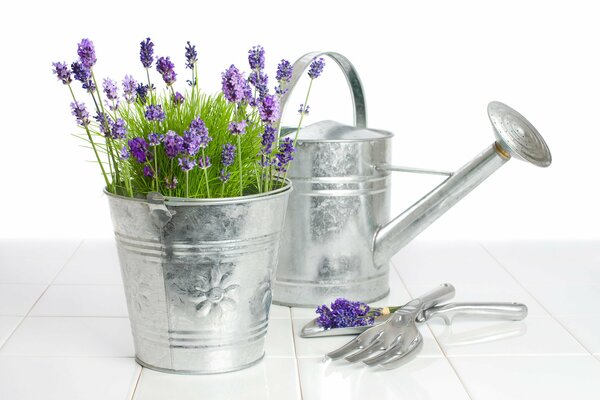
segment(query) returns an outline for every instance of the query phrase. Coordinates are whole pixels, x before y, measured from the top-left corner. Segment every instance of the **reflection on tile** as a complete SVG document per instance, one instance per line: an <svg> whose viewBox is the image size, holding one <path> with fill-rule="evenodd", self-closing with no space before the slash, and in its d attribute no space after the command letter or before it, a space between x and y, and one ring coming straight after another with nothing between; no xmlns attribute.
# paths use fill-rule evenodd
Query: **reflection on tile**
<svg viewBox="0 0 600 400"><path fill-rule="evenodd" d="M23 318L15 316L0 316L0 349L5 342L10 336Z"/></svg>
<svg viewBox="0 0 600 400"><path fill-rule="evenodd" d="M530 400L534 399L553 400L575 399L580 400L597 400L600 393L600 362L590 355L580 356L517 356L495 357L459 357L450 359L453 365L471 396L473 400Z"/></svg>
<svg viewBox="0 0 600 400"><path fill-rule="evenodd" d="M2 239L0 242L0 283L16 283L49 284L69 259L80 244L80 240L16 240Z"/></svg>
<svg viewBox="0 0 600 400"><path fill-rule="evenodd" d="M0 355L39 356L66 356L133 357L134 353L132 337L128 318L100 318L78 317L27 317L0 351Z"/></svg>
<svg viewBox="0 0 600 400"><path fill-rule="evenodd" d="M82 399L89 400L118 400L129 399L141 368L130 358L87 358L77 357L73 358L55 357L0 357L0 399L21 400L41 399L50 400Z"/></svg>
<svg viewBox="0 0 600 400"><path fill-rule="evenodd" d="M326 354L340 347L349 341L355 336L338 336L310 338L301 338L299 334L303 326L311 320L308 319L293 319L294 328L296 352L297 358L310 357L322 357ZM420 330L424 339L422 350L418 353L418 357L443 357L442 353L431 332L426 325L422 325Z"/></svg>
<svg viewBox="0 0 600 400"><path fill-rule="evenodd" d="M270 313L269 318L272 319L288 319L288 321L291 317L291 312L289 307L288 307L272 304L270 309Z"/></svg>
<svg viewBox="0 0 600 400"><path fill-rule="evenodd" d="M51 285L29 314L31 316L90 316L113 317L125 317L128 315L123 286L119 285Z"/></svg>
<svg viewBox="0 0 600 400"><path fill-rule="evenodd" d="M595 284L600 285L600 242L589 241L577 242L532 242L484 242L484 247L524 285L535 284Z"/></svg>
<svg viewBox="0 0 600 400"><path fill-rule="evenodd" d="M417 241L410 244L393 257L392 261L400 276L409 289L415 286L434 286L447 282L456 286L465 284L486 285L515 285L514 280L497 263L482 246L474 242L439 242Z"/></svg>
<svg viewBox="0 0 600 400"><path fill-rule="evenodd" d="M577 338L587 350L597 355L600 355L600 314L572 314L570 315L558 315L557 318L573 336Z"/></svg>
<svg viewBox="0 0 600 400"><path fill-rule="evenodd" d="M457 317L451 325L446 325L440 320L431 321L429 324L447 356L465 356L518 355L587 354L587 352L560 324L550 317L528 317L522 321L497 321L468 319Z"/></svg>
<svg viewBox="0 0 600 400"><path fill-rule="evenodd" d="M116 245L114 239L86 239L60 274L54 283L61 284L122 284L122 280L117 253Z"/></svg>
<svg viewBox="0 0 600 400"><path fill-rule="evenodd" d="M291 320L287 319L273 319L269 321L267 334L265 342L265 352L267 357L294 357L294 346Z"/></svg>
<svg viewBox="0 0 600 400"><path fill-rule="evenodd" d="M47 287L47 285L25 284L0 284L0 315L13 316L23 316L27 314L31 308Z"/></svg>
<svg viewBox="0 0 600 400"><path fill-rule="evenodd" d="M304 400L355 399L376 399L380 400L391 399L422 399L467 400L469 397L446 359L434 357L435 358L416 358L412 361L395 369L385 370L379 367L371 368L361 365L342 364L319 358L305 358L299 359L300 378L302 387L302 392Z"/></svg>
<svg viewBox="0 0 600 400"><path fill-rule="evenodd" d="M144 369L134 397L135 400L163 400L167 399L188 400L208 399L212 400L231 399L269 399L276 400L283 399L288 400L301 399L297 375L296 360L291 358L271 358L267 357L255 366L239 371L223 374L191 376L160 373L148 369Z"/></svg>

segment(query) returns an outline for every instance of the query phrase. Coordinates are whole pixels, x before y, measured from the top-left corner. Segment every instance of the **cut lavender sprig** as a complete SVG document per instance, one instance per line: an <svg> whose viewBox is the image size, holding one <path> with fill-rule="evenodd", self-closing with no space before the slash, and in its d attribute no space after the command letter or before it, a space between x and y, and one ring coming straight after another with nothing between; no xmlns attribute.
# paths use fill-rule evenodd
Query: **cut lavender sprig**
<svg viewBox="0 0 600 400"><path fill-rule="evenodd" d="M326 329L340 328L373 325L375 316L381 315L381 309L371 309L366 303L349 301L343 298L337 298L329 307L325 305L317 307L316 312L319 316L317 319L317 324Z"/></svg>

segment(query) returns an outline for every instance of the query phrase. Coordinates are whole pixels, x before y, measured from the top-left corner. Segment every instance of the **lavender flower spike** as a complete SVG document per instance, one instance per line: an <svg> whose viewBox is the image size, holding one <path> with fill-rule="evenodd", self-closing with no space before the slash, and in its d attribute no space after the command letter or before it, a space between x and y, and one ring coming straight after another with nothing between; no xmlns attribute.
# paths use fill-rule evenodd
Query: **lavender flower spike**
<svg viewBox="0 0 600 400"><path fill-rule="evenodd" d="M63 84L67 85L71 83L72 82L71 71L66 63L57 62L51 63L54 67L53 72L57 77L60 82L61 80Z"/></svg>
<svg viewBox="0 0 600 400"><path fill-rule="evenodd" d="M201 156L198 160L198 168L201 169L205 170L209 168L212 165L211 162L210 158L207 156Z"/></svg>
<svg viewBox="0 0 600 400"><path fill-rule="evenodd" d="M127 136L126 124L124 120L120 118L119 118L113 123L112 124L111 131L111 135L110 136L114 139L123 139Z"/></svg>
<svg viewBox="0 0 600 400"><path fill-rule="evenodd" d="M146 38L145 41L140 42L140 60L145 68L150 68L154 60L153 55L154 51L153 49L154 45L150 38Z"/></svg>
<svg viewBox="0 0 600 400"><path fill-rule="evenodd" d="M125 100L129 103L133 103L135 101L137 93L137 83L130 74L125 76L122 82L124 96Z"/></svg>
<svg viewBox="0 0 600 400"><path fill-rule="evenodd" d="M130 155L130 153L128 149L127 150L127 146L123 146L121 150L120 151L119 156L121 160L124 160L129 159Z"/></svg>
<svg viewBox="0 0 600 400"><path fill-rule="evenodd" d="M187 157L183 157L185 158L178 158L178 165L181 167L182 171L186 172L191 170L195 167L196 163L196 161Z"/></svg>
<svg viewBox="0 0 600 400"><path fill-rule="evenodd" d="M232 144L228 143L222 146L221 162L224 167L227 167L233 165L235 158L236 146Z"/></svg>
<svg viewBox="0 0 600 400"><path fill-rule="evenodd" d="M263 145L262 153L266 155L271 153L273 143L274 143L277 131L272 125L266 125L265 128L262 138L261 144ZM268 165L263 165L266 166Z"/></svg>
<svg viewBox="0 0 600 400"><path fill-rule="evenodd" d="M167 189L175 189L178 183L178 181L176 177L175 176L171 179L167 177L165 179L165 185Z"/></svg>
<svg viewBox="0 0 600 400"><path fill-rule="evenodd" d="M219 180L224 183L225 183L230 179L231 175L231 173L226 171L227 170L223 169L220 171Z"/></svg>
<svg viewBox="0 0 600 400"><path fill-rule="evenodd" d="M321 56L320 58L314 58L310 65L309 69L308 74L311 79L315 79L319 77L323 71L325 64L324 60Z"/></svg>
<svg viewBox="0 0 600 400"><path fill-rule="evenodd" d="M293 159L293 154L295 151L293 144L293 140L289 137L287 137L280 143L279 152L275 155L276 161L275 167L278 172L283 173L287 172L288 165Z"/></svg>
<svg viewBox="0 0 600 400"><path fill-rule="evenodd" d="M163 110L161 105L150 105L146 107L145 116L147 120L152 121L157 121L162 122L165 118L165 114Z"/></svg>
<svg viewBox="0 0 600 400"><path fill-rule="evenodd" d="M229 132L233 135L242 135L246 133L245 131L247 124L248 123L244 120L237 122L231 122L228 126Z"/></svg>
<svg viewBox="0 0 600 400"><path fill-rule="evenodd" d="M276 122L279 118L280 114L279 109L279 103L276 97L272 95L266 95L261 101L258 106L259 114L262 121L266 123L272 123Z"/></svg>
<svg viewBox="0 0 600 400"><path fill-rule="evenodd" d="M150 133L148 136L148 142L150 146L155 147L153 146L158 146L162 141L164 137L165 136L160 134L154 133Z"/></svg>
<svg viewBox="0 0 600 400"><path fill-rule="evenodd" d="M82 41L78 44L78 48L77 52L80 58L81 63L88 69L90 69L93 67L97 60L93 43L90 39L82 39Z"/></svg>
<svg viewBox="0 0 600 400"><path fill-rule="evenodd" d="M282 59L278 66L276 74L276 80L281 83L287 83L291 80L293 71L293 67L289 61L284 59Z"/></svg>
<svg viewBox="0 0 600 400"><path fill-rule="evenodd" d="M145 167L144 165L143 172L144 176L149 177L147 178L152 178L154 177L154 173L151 167L147 165Z"/></svg>
<svg viewBox="0 0 600 400"><path fill-rule="evenodd" d="M308 115L310 110L310 106L308 105L301 104L299 108L298 113L302 115Z"/></svg>
<svg viewBox="0 0 600 400"><path fill-rule="evenodd" d="M193 69L195 64L197 61L197 53L195 47L195 45L191 45L190 41L187 41L187 45L185 49L186 50L185 54L186 60L186 68Z"/></svg>
<svg viewBox="0 0 600 400"><path fill-rule="evenodd" d="M80 62L74 62L70 65L73 72L74 78L82 83L82 87L89 93L95 92L96 87L91 78L91 71L87 68Z"/></svg>
<svg viewBox="0 0 600 400"><path fill-rule="evenodd" d="M75 116L77 121L80 126L85 126L89 125L90 122L89 117L89 113L86 108L84 103L77 102L73 102L71 103L72 115Z"/></svg>
<svg viewBox="0 0 600 400"><path fill-rule="evenodd" d="M103 79L103 90L105 94L109 100L116 100L118 97L118 89L116 84L117 83L112 80L108 78Z"/></svg>
<svg viewBox="0 0 600 400"><path fill-rule="evenodd" d="M176 74L174 70L174 64L170 61L170 57L160 57L157 61L156 65L157 71L161 74L163 79L167 86L171 86L176 80Z"/></svg>
<svg viewBox="0 0 600 400"><path fill-rule="evenodd" d="M174 96L172 96L173 98L173 103L177 105L182 105L185 99L183 95L179 92L176 92Z"/></svg>
<svg viewBox="0 0 600 400"><path fill-rule="evenodd" d="M128 144L131 155L140 163L145 163L148 159L148 144L142 137L137 137L128 141Z"/></svg>
<svg viewBox="0 0 600 400"><path fill-rule="evenodd" d="M222 73L222 90L225 97L230 103L238 103L249 100L249 95L251 95L251 91L248 83L241 72L232 64L226 71Z"/></svg>
<svg viewBox="0 0 600 400"><path fill-rule="evenodd" d="M139 83L136 88L136 92L137 98L141 104L146 104L146 103L149 87L148 85L143 84Z"/></svg>
<svg viewBox="0 0 600 400"><path fill-rule="evenodd" d="M260 70L264 69L265 65L265 51L263 47L259 45L253 47L249 50L248 55L248 59L251 70Z"/></svg>
<svg viewBox="0 0 600 400"><path fill-rule="evenodd" d="M163 141L164 148L166 153L169 158L174 158L178 155L183 151L183 145L184 141L182 137L175 132L171 130L165 134Z"/></svg>

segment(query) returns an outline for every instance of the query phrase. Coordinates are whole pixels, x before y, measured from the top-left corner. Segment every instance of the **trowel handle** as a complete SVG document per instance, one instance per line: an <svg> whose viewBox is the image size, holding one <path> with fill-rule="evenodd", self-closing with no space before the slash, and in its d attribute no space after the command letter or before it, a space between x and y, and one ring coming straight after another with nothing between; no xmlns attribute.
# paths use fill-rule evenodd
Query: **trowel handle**
<svg viewBox="0 0 600 400"><path fill-rule="evenodd" d="M305 54L296 61L293 66L293 73L290 83L286 86L287 92L281 97L280 104L281 115L283 117L287 102L296 85L314 59L323 56L327 56L334 60L341 69L346 79L351 92L352 99L354 110L354 126L364 128L367 126L366 106L363 88L361 81L356 70L350 61L344 56L335 52L324 52L318 51Z"/></svg>
<svg viewBox="0 0 600 400"><path fill-rule="evenodd" d="M528 313L528 309L525 304L513 302L482 302L478 303L451 303L432 307L423 311L422 317L417 318L417 322L424 322L435 317L439 317L443 319L447 325L451 324L454 317L459 316L484 318L519 321L525 318Z"/></svg>

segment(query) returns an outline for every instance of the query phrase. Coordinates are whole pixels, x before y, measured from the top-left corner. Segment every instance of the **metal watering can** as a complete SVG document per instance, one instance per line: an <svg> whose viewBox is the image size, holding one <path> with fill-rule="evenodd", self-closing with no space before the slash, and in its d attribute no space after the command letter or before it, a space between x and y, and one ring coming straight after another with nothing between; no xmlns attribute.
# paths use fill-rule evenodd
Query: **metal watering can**
<svg viewBox="0 0 600 400"><path fill-rule="evenodd" d="M294 65L294 74L287 93L281 99L282 114L293 88L314 58L325 55L331 57L343 70L351 91L354 108L354 128L331 121L321 121L300 129L295 157L287 176L293 181L294 190L290 195L273 292L275 303L290 306L313 306L326 303L338 297L367 302L375 301L386 296L389 291L388 279L390 258L445 212L513 157L543 167L551 165L551 154L544 140L533 126L518 112L499 102L491 102L487 109L495 134L495 142L454 173L390 166L392 135L389 131L367 129L366 108L361 81L350 61L339 53L327 52L315 52L304 55ZM390 184L392 171L440 174L448 175L447 179L398 216L390 219ZM281 134L295 136L295 129L281 128Z"/></svg>

